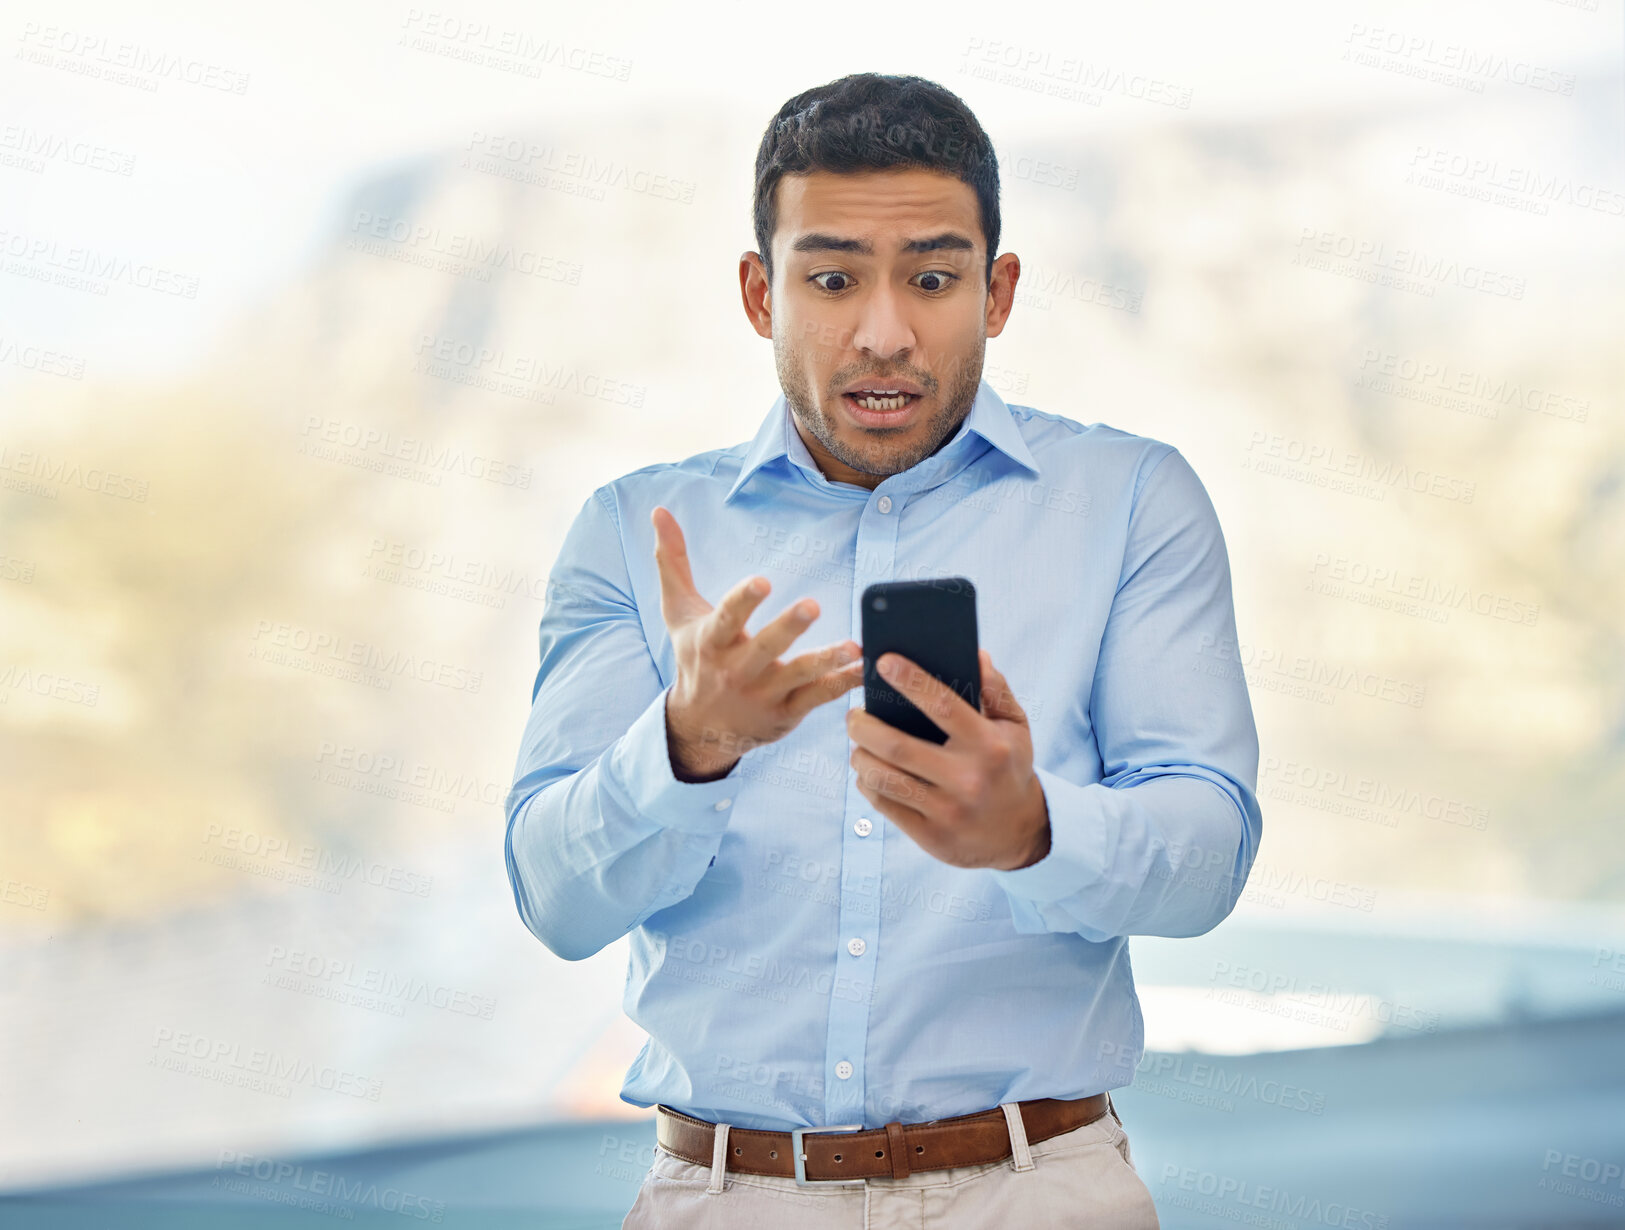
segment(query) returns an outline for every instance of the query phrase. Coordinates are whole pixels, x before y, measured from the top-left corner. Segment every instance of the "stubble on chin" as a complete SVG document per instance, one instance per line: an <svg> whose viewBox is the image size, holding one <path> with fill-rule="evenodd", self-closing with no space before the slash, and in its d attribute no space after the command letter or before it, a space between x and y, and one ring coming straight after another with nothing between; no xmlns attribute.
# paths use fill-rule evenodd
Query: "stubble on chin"
<svg viewBox="0 0 1625 1230"><path fill-rule="evenodd" d="M949 398L939 403L918 443L904 447L876 435L856 450L841 434L845 421L832 421L820 399L813 395L800 367L775 341L775 354L778 361L780 384L792 412L829 454L856 472L883 478L907 470L934 454L958 427L971 408L980 380L980 363L976 364L976 380L965 380L948 390ZM897 453L897 448L906 447L906 453Z"/></svg>

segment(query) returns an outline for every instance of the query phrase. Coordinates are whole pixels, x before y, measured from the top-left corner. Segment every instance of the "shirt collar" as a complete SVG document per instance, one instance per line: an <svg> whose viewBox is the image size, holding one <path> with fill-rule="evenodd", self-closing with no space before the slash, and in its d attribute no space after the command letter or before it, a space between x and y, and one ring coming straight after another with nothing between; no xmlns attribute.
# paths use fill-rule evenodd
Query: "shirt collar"
<svg viewBox="0 0 1625 1230"><path fill-rule="evenodd" d="M969 433L974 433L1036 476L1039 469L1007 405L983 379L970 410L954 435L938 452L904 473L910 474L934 465L939 468L945 456L962 447L961 443ZM723 500L726 504L761 469L782 457L814 475L822 477L820 469L795 428L787 400L781 392L767 414L744 455L739 473Z"/></svg>

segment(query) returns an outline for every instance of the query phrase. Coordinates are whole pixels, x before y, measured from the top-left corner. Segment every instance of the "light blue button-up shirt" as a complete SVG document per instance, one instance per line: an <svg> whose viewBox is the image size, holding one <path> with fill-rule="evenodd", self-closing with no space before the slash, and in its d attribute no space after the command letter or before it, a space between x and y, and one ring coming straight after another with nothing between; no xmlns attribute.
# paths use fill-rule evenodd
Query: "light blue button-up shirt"
<svg viewBox="0 0 1625 1230"><path fill-rule="evenodd" d="M650 1037L623 1080L621 1100L751 1128L918 1122L990 1109L1007 1100L1081 1097L1129 1084L1143 1052L1143 1022L1130 967L1128 935L1194 936L1214 928L1235 906L1260 844L1256 728L1238 659L1228 556L1212 502L1185 457L1165 442L1004 402L984 381L964 423L938 452L871 489L824 478L779 396L752 441L642 468L598 487L581 505L553 567L540 632L540 662L507 806L506 865L522 921L557 956L576 961L630 935L624 1010ZM821 612L782 659L849 638L861 642L860 595L871 582L964 575L976 586L979 638L1027 713L1052 834L1049 854L1018 870L952 867L925 853L858 791L843 714L863 702L861 686L815 709L784 739L754 748L716 782L678 782L669 763L663 709L676 664L662 614L651 510L658 503L679 520L698 591L714 604L745 575L767 575L773 588L745 626L752 635L794 601L812 595Z"/></svg>

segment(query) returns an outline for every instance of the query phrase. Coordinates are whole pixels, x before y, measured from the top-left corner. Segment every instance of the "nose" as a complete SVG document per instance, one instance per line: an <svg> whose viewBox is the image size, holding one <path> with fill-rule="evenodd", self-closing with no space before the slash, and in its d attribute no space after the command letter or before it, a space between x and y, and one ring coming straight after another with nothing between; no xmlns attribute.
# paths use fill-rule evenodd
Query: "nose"
<svg viewBox="0 0 1625 1230"><path fill-rule="evenodd" d="M853 345L878 359L888 360L912 350L916 340L906 316L905 305L897 291L884 283L862 298L854 330Z"/></svg>

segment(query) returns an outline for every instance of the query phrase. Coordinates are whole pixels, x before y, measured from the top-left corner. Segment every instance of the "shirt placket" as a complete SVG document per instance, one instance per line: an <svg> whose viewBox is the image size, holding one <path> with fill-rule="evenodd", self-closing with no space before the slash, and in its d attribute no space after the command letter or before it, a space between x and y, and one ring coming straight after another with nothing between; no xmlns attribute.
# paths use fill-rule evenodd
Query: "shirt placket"
<svg viewBox="0 0 1625 1230"><path fill-rule="evenodd" d="M855 773L849 774L841 834L841 873L834 983L832 987L825 1059L825 1123L861 1123L867 1090L866 1054L869 1015L874 996L874 975L878 958L882 915L883 817L858 789ZM899 493L872 493L860 518L853 567L851 622L854 639L861 640L861 600L866 586L894 577L901 511L906 497ZM849 708L862 707L862 688L849 691Z"/></svg>

